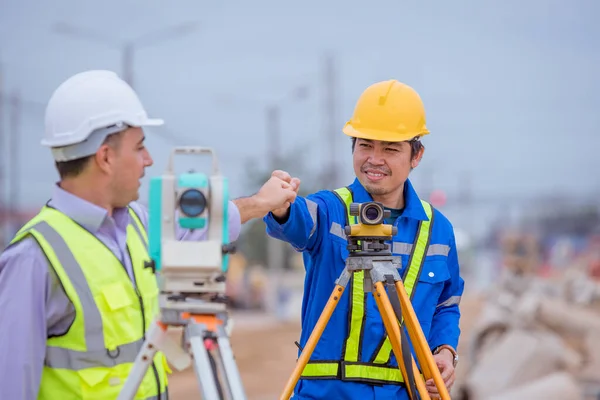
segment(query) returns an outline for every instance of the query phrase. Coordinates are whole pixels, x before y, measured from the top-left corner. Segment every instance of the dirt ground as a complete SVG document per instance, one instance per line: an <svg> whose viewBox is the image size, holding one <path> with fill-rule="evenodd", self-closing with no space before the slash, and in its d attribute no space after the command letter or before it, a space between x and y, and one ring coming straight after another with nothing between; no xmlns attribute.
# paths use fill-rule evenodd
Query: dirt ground
<svg viewBox="0 0 600 400"><path fill-rule="evenodd" d="M249 400L269 400L278 398L291 374L296 360L297 350L294 341L298 340L300 328L298 323L280 323L267 316L261 315L234 315L235 324L232 335L231 342L234 351L246 394ZM178 400L201 399L197 381L191 368L181 372L175 372L171 375L169 380L171 399ZM468 342L469 331L475 320L480 308L480 300L476 297L464 297L461 305L462 315L461 324L462 334L458 352L464 356ZM457 368L457 380L462 377L466 365L463 361Z"/></svg>

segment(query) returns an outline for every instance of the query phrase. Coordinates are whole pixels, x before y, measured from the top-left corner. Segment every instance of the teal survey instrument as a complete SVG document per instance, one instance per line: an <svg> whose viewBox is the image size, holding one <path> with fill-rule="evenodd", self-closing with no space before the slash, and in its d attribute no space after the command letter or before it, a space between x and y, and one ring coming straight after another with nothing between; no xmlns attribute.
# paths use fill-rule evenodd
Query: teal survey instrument
<svg viewBox="0 0 600 400"><path fill-rule="evenodd" d="M153 362L156 351L161 351L169 362L178 370L183 370L193 363L203 399L246 399L229 340L229 320L224 297L228 255L234 251L234 246L229 241L228 211L229 196L227 179L220 174L215 153L212 149L199 147L176 147L171 153L165 174L151 179L149 194L149 249L150 259L145 265L156 273L160 292L160 316L148 329L146 339L137 356L134 366L118 400L133 399L144 377L153 373ZM174 171L174 156L183 155L212 155L212 173L208 175L196 172L190 172L176 175ZM201 242L177 238L177 226L188 229L205 231L205 237ZM182 345L172 342L167 336L169 326L183 328Z"/></svg>

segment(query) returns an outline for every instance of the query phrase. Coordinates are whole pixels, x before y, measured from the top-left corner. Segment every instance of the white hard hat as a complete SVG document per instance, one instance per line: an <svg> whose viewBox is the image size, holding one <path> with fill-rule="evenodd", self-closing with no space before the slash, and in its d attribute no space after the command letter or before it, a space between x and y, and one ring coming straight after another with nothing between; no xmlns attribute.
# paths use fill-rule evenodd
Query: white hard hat
<svg viewBox="0 0 600 400"><path fill-rule="evenodd" d="M128 127L158 126L163 124L163 119L150 119L137 95L132 88L112 71L98 70L93 70L76 74L65 81L55 90L47 105L45 119L45 135L40 144L52 148L53 155L56 161L65 161L83 157L95 153L107 135L124 130Z"/></svg>

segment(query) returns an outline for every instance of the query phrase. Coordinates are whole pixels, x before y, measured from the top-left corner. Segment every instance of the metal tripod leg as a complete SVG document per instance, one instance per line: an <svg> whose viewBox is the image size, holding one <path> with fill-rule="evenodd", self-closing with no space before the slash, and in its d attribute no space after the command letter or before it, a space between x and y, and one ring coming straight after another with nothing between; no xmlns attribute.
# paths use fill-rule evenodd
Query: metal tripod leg
<svg viewBox="0 0 600 400"><path fill-rule="evenodd" d="M146 339L137 355L130 373L119 395L118 400L133 400L157 352L161 352L175 369L181 371L189 367L192 362L196 374L203 400L246 400L241 379L236 365L226 329L222 324L221 318L213 313L192 315L187 312L181 313L176 309L175 317L158 320L152 323L146 335ZM185 326L184 335L184 346L171 339L167 333L167 329L169 325L178 326ZM215 341L217 349L211 354L205 343L206 338ZM164 309L162 315L169 315Z"/></svg>
<svg viewBox="0 0 600 400"><path fill-rule="evenodd" d="M215 331L209 331L205 324L198 322L191 318L186 329L186 333L194 360L194 366L202 394L204 399L209 400L213 399L218 400L223 396L228 399L237 400L246 400L241 378L237 367L235 361L232 349L224 326L220 325L215 328ZM211 355L205 345L205 339L210 338L216 340L217 348ZM215 365L214 369L211 363L211 358Z"/></svg>
<svg viewBox="0 0 600 400"><path fill-rule="evenodd" d="M225 376L230 393L233 400L244 400L246 399L242 383L241 377L235 362L235 358L226 332L223 326L217 327L218 333L217 340L221 361L225 372Z"/></svg>
<svg viewBox="0 0 600 400"><path fill-rule="evenodd" d="M163 328L155 322L151 327L146 336L146 339L137 355L131 371L118 397L118 400L129 400L134 398L145 375L148 369L152 363L163 334Z"/></svg>
<svg viewBox="0 0 600 400"><path fill-rule="evenodd" d="M204 400L219 400L220 398L217 388L217 384L210 361L208 351L205 346L204 340L207 330L206 326L191 319L186 329L194 361L193 363L202 395Z"/></svg>

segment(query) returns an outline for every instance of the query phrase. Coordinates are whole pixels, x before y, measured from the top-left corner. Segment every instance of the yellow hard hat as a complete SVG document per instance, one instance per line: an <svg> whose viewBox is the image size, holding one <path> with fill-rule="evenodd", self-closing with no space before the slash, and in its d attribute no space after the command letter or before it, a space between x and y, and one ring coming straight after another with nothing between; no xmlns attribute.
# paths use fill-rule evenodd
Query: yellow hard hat
<svg viewBox="0 0 600 400"><path fill-rule="evenodd" d="M411 87L396 80L390 80L372 84L362 93L356 104L352 118L344 125L343 132L347 135L353 137L373 140L393 142L406 141L429 133L426 127L426 120L424 106L418 93Z"/></svg>

